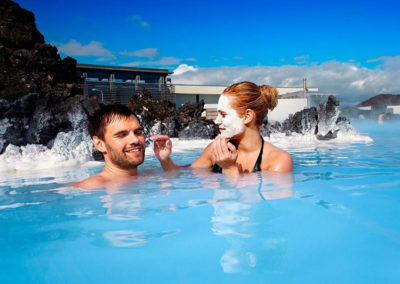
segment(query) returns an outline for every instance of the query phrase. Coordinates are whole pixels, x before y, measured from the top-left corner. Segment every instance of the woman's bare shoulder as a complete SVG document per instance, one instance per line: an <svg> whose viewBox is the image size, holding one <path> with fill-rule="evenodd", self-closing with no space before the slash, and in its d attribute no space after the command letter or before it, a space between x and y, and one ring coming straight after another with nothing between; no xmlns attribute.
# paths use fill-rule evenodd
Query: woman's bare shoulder
<svg viewBox="0 0 400 284"><path fill-rule="evenodd" d="M283 173L287 173L292 171L293 167L293 161L291 155L287 152L267 142L264 142L264 148L261 168L269 171Z"/></svg>

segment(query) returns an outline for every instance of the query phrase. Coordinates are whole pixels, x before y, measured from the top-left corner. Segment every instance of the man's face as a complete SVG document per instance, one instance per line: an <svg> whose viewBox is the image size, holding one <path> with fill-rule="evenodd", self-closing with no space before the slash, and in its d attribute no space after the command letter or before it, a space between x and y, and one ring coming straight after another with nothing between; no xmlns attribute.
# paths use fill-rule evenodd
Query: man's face
<svg viewBox="0 0 400 284"><path fill-rule="evenodd" d="M242 118L238 115L237 111L232 108L231 101L234 98L222 94L219 99L217 108L218 114L217 118L216 118L215 122L219 127L220 132L222 137L229 138L234 137L234 136L242 133L244 129L244 123Z"/></svg>
<svg viewBox="0 0 400 284"><path fill-rule="evenodd" d="M139 165L143 163L145 155L145 140L142 127L133 115L128 118L120 117L115 117L105 128L104 141L106 149L105 158L107 163L107 157L111 163L122 169L128 170L136 168Z"/></svg>

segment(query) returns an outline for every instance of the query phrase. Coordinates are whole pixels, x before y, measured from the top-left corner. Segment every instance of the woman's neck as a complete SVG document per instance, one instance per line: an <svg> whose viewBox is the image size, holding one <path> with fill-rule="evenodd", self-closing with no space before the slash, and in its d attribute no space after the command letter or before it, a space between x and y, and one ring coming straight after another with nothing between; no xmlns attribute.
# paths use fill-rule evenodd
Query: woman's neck
<svg viewBox="0 0 400 284"><path fill-rule="evenodd" d="M237 139L238 147L237 147L239 151L246 152L251 152L259 150L261 146L262 141L261 138L258 128L247 128L243 134Z"/></svg>

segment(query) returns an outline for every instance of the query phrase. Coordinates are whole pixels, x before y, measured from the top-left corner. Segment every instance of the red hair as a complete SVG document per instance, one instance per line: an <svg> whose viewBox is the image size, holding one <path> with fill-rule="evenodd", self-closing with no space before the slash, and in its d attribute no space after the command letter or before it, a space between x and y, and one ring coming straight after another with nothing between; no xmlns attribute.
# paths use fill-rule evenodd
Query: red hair
<svg viewBox="0 0 400 284"><path fill-rule="evenodd" d="M231 96L235 98L232 102L232 107L242 116L248 108L254 111L256 115L256 125L260 127L262 125L263 121L269 110L273 110L277 104L277 97L278 93L277 89L271 86L267 85L261 85L259 86L251 82L245 81L244 82L236 83L226 88L223 93L225 95Z"/></svg>

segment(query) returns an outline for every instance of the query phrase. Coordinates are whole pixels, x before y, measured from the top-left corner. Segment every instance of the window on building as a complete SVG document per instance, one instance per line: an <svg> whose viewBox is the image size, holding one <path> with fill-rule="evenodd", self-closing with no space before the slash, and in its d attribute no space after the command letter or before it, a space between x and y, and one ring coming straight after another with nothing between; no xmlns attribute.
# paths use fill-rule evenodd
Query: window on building
<svg viewBox="0 0 400 284"><path fill-rule="evenodd" d="M140 74L140 82L147 83L154 83L158 84L160 75L156 74Z"/></svg>
<svg viewBox="0 0 400 284"><path fill-rule="evenodd" d="M117 73L118 72L114 73L115 77L115 82L126 82L131 84L135 77L135 75L131 73L125 73L123 72Z"/></svg>
<svg viewBox="0 0 400 284"><path fill-rule="evenodd" d="M97 78L97 81L108 81L109 79L109 74L108 72L96 71L92 71L90 70L86 72L87 74L87 80L90 81L96 81Z"/></svg>

